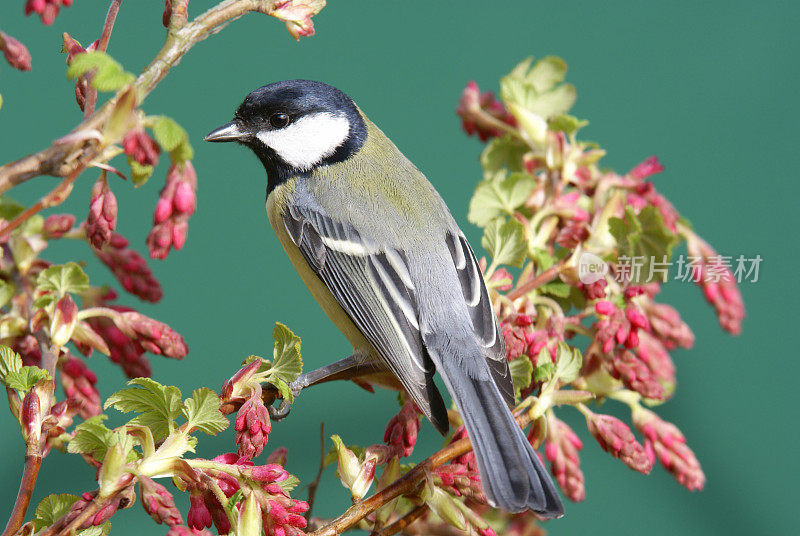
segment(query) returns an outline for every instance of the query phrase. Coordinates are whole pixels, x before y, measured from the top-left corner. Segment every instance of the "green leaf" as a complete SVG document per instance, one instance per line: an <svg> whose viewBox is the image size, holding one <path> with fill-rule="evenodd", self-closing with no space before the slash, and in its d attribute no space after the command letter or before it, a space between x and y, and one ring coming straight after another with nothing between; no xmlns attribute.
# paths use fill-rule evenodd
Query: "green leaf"
<svg viewBox="0 0 800 536"><path fill-rule="evenodd" d="M92 70L96 70L92 82L93 87L101 91L115 91L132 82L135 78L132 74L125 71L120 64L105 52L96 51L79 54L73 58L70 65L67 70L67 76L71 78L76 78L85 74Z"/></svg>
<svg viewBox="0 0 800 536"><path fill-rule="evenodd" d="M500 217L513 215L519 207L521 207L530 196L536 186L536 180L533 176L522 173L514 173L503 179L485 180L479 183L470 202L468 217L469 221L479 226L484 227L492 220Z"/></svg>
<svg viewBox="0 0 800 536"><path fill-rule="evenodd" d="M165 116L159 116L153 124L152 129L155 138L158 143L165 151L170 152L174 150L188 138L186 131L174 120Z"/></svg>
<svg viewBox="0 0 800 536"><path fill-rule="evenodd" d="M77 532L75 536L104 536L109 534L111 526L110 521L106 521L100 525L94 526L88 528Z"/></svg>
<svg viewBox="0 0 800 536"><path fill-rule="evenodd" d="M89 289L89 278L78 264L74 262L69 262L63 265L55 265L46 269L39 274L37 281L37 286L40 291L51 291L56 293L60 296L70 293L81 293Z"/></svg>
<svg viewBox="0 0 800 536"><path fill-rule="evenodd" d="M143 165L129 157L128 162L131 168L131 179L135 187L138 187L146 183L148 179L152 176L154 169L153 165Z"/></svg>
<svg viewBox="0 0 800 536"><path fill-rule="evenodd" d="M520 396L521 389L529 386L531 382L533 366L530 360L525 356L520 356L519 358L509 361L509 364L515 396L518 400Z"/></svg>
<svg viewBox="0 0 800 536"><path fill-rule="evenodd" d="M300 481L296 476L290 474L288 478L278 483L281 488L288 494L296 488Z"/></svg>
<svg viewBox="0 0 800 536"><path fill-rule="evenodd" d="M4 219L8 221L12 220L21 214L25 210L25 206L6 196L2 196L0 199L0 218Z"/></svg>
<svg viewBox="0 0 800 536"><path fill-rule="evenodd" d="M540 60L531 68L532 58L528 58L515 67L510 74L500 80L500 97L508 105L516 105L545 119L567 112L575 102L576 96L575 88L570 84L562 84L567 68L566 64L560 58L548 57Z"/></svg>
<svg viewBox="0 0 800 536"><path fill-rule="evenodd" d="M70 494L51 494L42 499L36 508L34 520L34 530L38 532L44 528L51 526L59 519L67 513L71 507L80 497Z"/></svg>
<svg viewBox="0 0 800 536"><path fill-rule="evenodd" d="M277 321L273 333L274 344L273 349L273 359L267 380L278 388L286 400L293 402L293 395L288 387L290 383L297 379L302 372L301 341L289 328Z"/></svg>
<svg viewBox="0 0 800 536"><path fill-rule="evenodd" d="M93 457L96 461L101 462L105 457L107 450L117 442L113 432L102 423L109 417L105 415L97 415L86 420L75 428L74 436L69 442L67 451L73 453L85 454Z"/></svg>
<svg viewBox="0 0 800 536"><path fill-rule="evenodd" d="M565 298L569 296L571 292L572 287L566 283L561 281L553 281L538 288L541 293L561 298Z"/></svg>
<svg viewBox="0 0 800 536"><path fill-rule="evenodd" d="M480 159L483 168L485 173L491 175L498 170L505 168L510 172L521 172L524 170L523 163L523 156L530 150L521 140L506 133L504 136L491 139L482 153Z"/></svg>
<svg viewBox="0 0 800 536"><path fill-rule="evenodd" d="M621 258L627 258L629 273L633 282L642 283L649 282L660 277L655 263L661 263L669 260L673 247L678 243L678 237L667 228L660 213L657 208L651 205L646 207L637 215L630 206L625 206L625 218L609 218L609 230L618 244L617 261L621 263Z"/></svg>
<svg viewBox="0 0 800 536"><path fill-rule="evenodd" d="M111 395L104 404L104 408L113 407L122 412L136 412L141 414L130 420L130 424L146 426L150 428L156 441L165 438L174 428L174 420L181 414L182 408L181 394L179 388L172 386L165 386L149 378L135 378L128 382L129 387L123 389Z"/></svg>
<svg viewBox="0 0 800 536"><path fill-rule="evenodd" d="M187 419L189 428L193 428L204 432L211 435L215 435L229 426L229 421L220 411L220 402L216 393L210 389L203 387L193 391L192 397L185 400L181 413Z"/></svg>
<svg viewBox="0 0 800 536"><path fill-rule="evenodd" d="M551 117L548 121L548 128L552 131L562 131L568 135L573 134L590 123L588 120L582 120L567 114L561 114Z"/></svg>
<svg viewBox="0 0 800 536"><path fill-rule="evenodd" d="M10 371L3 377L3 383L9 388L22 392L26 392L32 388L40 381L50 379L49 373L45 370L35 366L24 366L17 371Z"/></svg>
<svg viewBox="0 0 800 536"><path fill-rule="evenodd" d="M514 266L518 267L522 265L526 255L525 233L523 224L517 220L512 218L507 221L495 220L488 224L483 235L482 244L493 260L493 264Z"/></svg>
<svg viewBox="0 0 800 536"><path fill-rule="evenodd" d="M6 386L5 379L9 373L18 373L22 367L22 360L20 356L9 347L4 345L0 345L0 380Z"/></svg>
<svg viewBox="0 0 800 536"><path fill-rule="evenodd" d="M580 350L576 348L572 348L562 341L559 341L557 349L555 368L556 366L555 374L563 384L568 384L575 380L580 372L582 364L582 356Z"/></svg>

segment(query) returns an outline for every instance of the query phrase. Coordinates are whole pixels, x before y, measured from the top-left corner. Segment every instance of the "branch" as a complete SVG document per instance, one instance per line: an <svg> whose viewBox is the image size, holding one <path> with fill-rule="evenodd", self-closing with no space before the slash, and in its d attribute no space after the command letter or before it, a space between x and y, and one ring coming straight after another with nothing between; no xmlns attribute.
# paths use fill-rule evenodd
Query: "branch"
<svg viewBox="0 0 800 536"><path fill-rule="evenodd" d="M42 460L41 456L35 455L25 455L24 468L17 497L10 517L4 530L1 536L11 536L19 530L23 523L31 498L38 475Z"/></svg>
<svg viewBox="0 0 800 536"><path fill-rule="evenodd" d="M145 98L193 46L218 31L227 23L240 17L249 12L257 12L269 14L272 10L276 0L225 0L205 12L178 30L168 33L165 44L152 61L139 76L133 84L133 88L137 91L138 103L143 102ZM37 176L46 175L66 177L81 165L87 165L102 154L103 145L94 139L84 139L61 144L55 144L41 151L0 167L0 195L17 185ZM73 133L93 130L100 130L110 115L121 91L102 107L74 128Z"/></svg>
<svg viewBox="0 0 800 536"><path fill-rule="evenodd" d="M519 287L510 291L506 296L509 300L513 301L523 296L529 292L553 280L565 266L569 257L565 257L557 262L549 268L536 276Z"/></svg>
<svg viewBox="0 0 800 536"><path fill-rule="evenodd" d="M106 51L109 43L111 34L119 9L122 0L112 0L104 24L102 32L97 49L99 51ZM91 81L94 75L91 75L87 78L88 86L85 107L84 118L89 117L94 111L97 98L97 90L92 86Z"/></svg>
<svg viewBox="0 0 800 536"><path fill-rule="evenodd" d="M307 520L311 520L311 514L314 505L316 494L325 466L325 458L326 454L325 447L325 443L324 422L320 422L320 462L318 471L314 480L308 487L308 495L307 497L308 509L305 516Z"/></svg>
<svg viewBox="0 0 800 536"><path fill-rule="evenodd" d="M335 536L341 534L355 525L367 516L388 502L402 495L410 494L426 479L426 474L473 449L468 438L464 438L441 449L416 466L402 477L387 487L371 496L356 503L340 516L308 536ZM523 428L532 422L532 411L525 411L516 417L517 424Z"/></svg>
<svg viewBox="0 0 800 536"><path fill-rule="evenodd" d="M392 536L401 531L427 513L429 509L426 503L414 508L404 516L376 533L382 536Z"/></svg>

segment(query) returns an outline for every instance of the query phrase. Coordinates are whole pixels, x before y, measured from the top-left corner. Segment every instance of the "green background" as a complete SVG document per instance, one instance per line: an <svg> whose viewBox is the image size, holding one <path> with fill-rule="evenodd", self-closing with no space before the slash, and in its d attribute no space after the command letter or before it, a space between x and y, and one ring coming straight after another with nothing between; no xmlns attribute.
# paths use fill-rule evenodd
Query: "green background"
<svg viewBox="0 0 800 536"><path fill-rule="evenodd" d="M202 135L229 119L243 96L263 83L300 76L329 82L348 92L438 188L473 244L479 244L479 231L466 222L466 207L480 172L477 158L482 146L462 133L454 110L465 82L475 78L483 89L497 89L497 80L526 55L560 55L571 65L568 80L577 85L579 98L573 112L592 121L582 137L597 141L609 152L604 164L623 172L652 153L666 165L656 185L723 255L763 256L759 282L742 285L748 315L739 339L725 335L695 285L676 282L667 286L662 296L678 307L698 337L694 349L676 352L679 386L675 398L657 411L681 427L709 477L705 491L693 494L683 489L659 466L644 478L601 451L571 408L560 410L586 442L581 457L587 483L587 501L568 505L566 518L546 524L552 534L789 534L796 525L798 417L795 387L800 369L793 345L797 284L797 120L798 7L788 2L501 2L332 2L315 20L318 35L295 43L276 19L249 14L191 51L145 103L147 113L173 115L188 131L196 150L195 166L199 176L199 210L192 219L185 249L152 266L167 290L162 303L140 309L168 322L185 336L192 350L184 363L153 358L155 378L188 391L203 384L217 389L248 353L270 354L272 323L282 320L303 338L303 356L309 369L348 355L348 347L299 282L267 224L263 204L266 177L256 158L240 147L202 144ZM20 74L3 65L0 86L5 101L0 114L0 161L7 161L43 147L80 121L59 49L63 30L86 44L98 36L107 2L79 0L49 27L22 15L22 0L1 2L0 27L26 42L33 56L33 72ZM274 426L269 447L289 446L289 470L309 482L317 469L319 420L349 443L365 445L381 441L385 421L396 411L395 395L385 392L371 394L346 384L320 386L302 395L288 420ZM109 51L129 70L137 73L161 46L161 0L124 2ZM163 164L149 184L136 193L127 182L111 181L120 203L120 230L142 249L165 170ZM34 501L51 492L80 492L93 489L93 473L79 458L55 452L46 459ZM7 432L0 443L0 511L11 511L24 449L8 412L0 412L0 424ZM53 261L87 258L93 282L113 282L82 244L56 244L47 251ZM348 496L327 470L316 515L332 516L347 507ZM137 506L114 519L113 534L161 533ZM100 374L103 397L122 386L122 374L102 357L91 357L90 366ZM94 172L81 179L65 209L84 217ZM201 438L199 456L232 449L231 431L216 439ZM30 182L13 195L28 202L38 197L55 179L44 177ZM426 422L416 455L432 452L442 440ZM191 0L193 16L214 2Z"/></svg>

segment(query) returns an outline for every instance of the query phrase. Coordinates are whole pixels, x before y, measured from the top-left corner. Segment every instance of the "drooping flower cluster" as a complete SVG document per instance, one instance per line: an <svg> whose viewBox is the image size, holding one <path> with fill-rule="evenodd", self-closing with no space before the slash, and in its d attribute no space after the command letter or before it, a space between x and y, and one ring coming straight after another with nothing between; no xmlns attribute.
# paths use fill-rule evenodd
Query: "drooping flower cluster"
<svg viewBox="0 0 800 536"><path fill-rule="evenodd" d="M182 248L185 242L188 229L188 219L194 213L196 206L197 177L191 162L187 161L181 164L173 164L169 170L165 187L161 191L159 200L156 206L153 219L154 225L147 239L147 244L152 258L165 259L171 248L178 250Z"/></svg>
<svg viewBox="0 0 800 536"><path fill-rule="evenodd" d="M51 25L59 13L61 7L70 7L74 0L26 0L24 11L26 15L29 15L35 13L40 16L42 23L46 25Z"/></svg>
<svg viewBox="0 0 800 536"><path fill-rule="evenodd" d="M31 70L31 56L25 45L16 39L0 31L0 50L11 67L23 71L27 71Z"/></svg>

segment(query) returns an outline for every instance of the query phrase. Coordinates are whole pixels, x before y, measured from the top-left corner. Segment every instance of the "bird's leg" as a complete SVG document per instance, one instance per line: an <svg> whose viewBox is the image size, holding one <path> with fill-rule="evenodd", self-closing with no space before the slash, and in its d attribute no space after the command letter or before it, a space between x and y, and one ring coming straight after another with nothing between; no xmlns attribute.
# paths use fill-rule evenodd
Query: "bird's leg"
<svg viewBox="0 0 800 536"><path fill-rule="evenodd" d="M301 375L293 382L289 386L295 397L304 389L318 384L336 380L350 380L368 374L383 370L385 366L376 361L367 361L362 356L354 354L341 360ZM289 414L292 404L283 399L277 409L269 405L268 409L272 420L281 420Z"/></svg>

